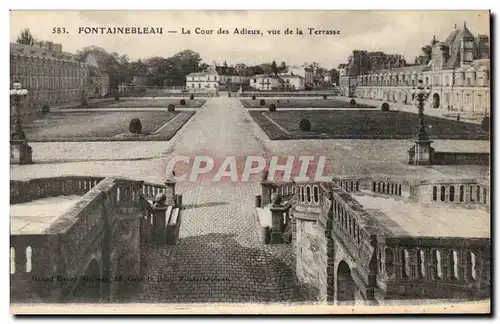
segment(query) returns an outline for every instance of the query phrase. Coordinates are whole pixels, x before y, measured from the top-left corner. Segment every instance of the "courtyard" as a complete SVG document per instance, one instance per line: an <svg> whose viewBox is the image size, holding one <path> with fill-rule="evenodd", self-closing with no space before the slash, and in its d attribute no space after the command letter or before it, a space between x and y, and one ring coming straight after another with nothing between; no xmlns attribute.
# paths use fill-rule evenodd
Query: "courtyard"
<svg viewBox="0 0 500 324"><path fill-rule="evenodd" d="M391 111L385 112L378 110L348 110L314 111L301 110L293 111L270 112L250 111L250 115L272 140L307 139L409 139L414 136L418 122L418 116L412 113L400 111ZM485 140L489 140L489 135L476 124L443 119L426 115L425 122L429 136L434 139ZM308 119L311 124L311 131L300 131L299 124L302 119Z"/></svg>
<svg viewBox="0 0 500 324"><path fill-rule="evenodd" d="M53 176L80 175L112 176L163 183L168 163L175 157L205 155L221 160L229 155L244 157L251 155L264 156L322 155L327 156L324 174L337 175L373 176L380 175L410 179L447 179L468 176L489 177L488 166L437 166L427 167L409 166L406 160L410 140L371 140L343 139L274 141L253 115L262 112L245 110L236 98L220 98L208 99L205 105L169 141L141 142L40 142L31 143L35 165L10 165L11 178L15 180ZM161 276L166 281L137 283L130 295L123 295L121 302L307 302L314 300L308 286L298 282L294 275L294 261L289 245L265 245L261 243L256 222L252 213L256 195L260 193L259 174L246 182L180 181L175 191L183 195L184 208L179 246L146 249L142 257L145 262L144 276ZM111 135L127 131L130 118L140 118L144 129L152 131L169 121L176 122L186 112L151 111L136 111L104 112L50 113L47 118L54 118L52 131L49 124L43 127L35 125L31 133L25 128L30 143L35 131L55 136L63 131L68 137L78 133L83 137L93 133ZM434 147L438 150L446 149L454 151L489 151L489 141L435 140ZM353 125L367 119L352 120L343 115L337 115L337 128L349 129L343 123ZM313 111L276 112L275 115L306 116L323 116ZM413 121L409 131L411 135L417 122L416 115L412 114L407 117ZM377 113L387 118L387 113L364 111L348 111L356 114ZM290 121L290 127L297 127L300 119L295 119ZM200 282L199 278L216 278L221 280ZM343 111L324 111L324 116ZM37 124L35 121L23 121L23 125ZM314 131L318 126L311 120Z"/></svg>
<svg viewBox="0 0 500 324"><path fill-rule="evenodd" d="M241 99L240 101L245 108L268 108L272 103L278 108L295 108L299 109L322 108L341 108L345 109L354 108L376 108L375 106L371 105L357 103L351 106L348 99L343 100L326 98L328 99L309 98L301 99L293 98L289 99L261 98L256 98L255 100L251 99ZM265 100L265 105L262 106L260 103L261 100Z"/></svg>

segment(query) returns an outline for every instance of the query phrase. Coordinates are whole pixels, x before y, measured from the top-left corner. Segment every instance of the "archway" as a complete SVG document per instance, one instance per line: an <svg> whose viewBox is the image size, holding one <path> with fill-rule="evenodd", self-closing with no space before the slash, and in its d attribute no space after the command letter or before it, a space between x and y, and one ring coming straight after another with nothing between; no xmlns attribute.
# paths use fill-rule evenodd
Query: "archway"
<svg viewBox="0 0 500 324"><path fill-rule="evenodd" d="M344 303L353 303L355 299L355 295L356 285L352 277L350 267L345 261L340 261L337 272L337 301Z"/></svg>
<svg viewBox="0 0 500 324"><path fill-rule="evenodd" d="M435 93L433 96L433 108L439 108L440 106L440 99L439 94Z"/></svg>
<svg viewBox="0 0 500 324"><path fill-rule="evenodd" d="M78 286L75 290L73 296L76 300L82 302L86 303L90 303L99 302L101 298L100 287L101 289L101 273L99 265L96 259L92 259L87 268L84 274L81 278L77 278L80 280Z"/></svg>

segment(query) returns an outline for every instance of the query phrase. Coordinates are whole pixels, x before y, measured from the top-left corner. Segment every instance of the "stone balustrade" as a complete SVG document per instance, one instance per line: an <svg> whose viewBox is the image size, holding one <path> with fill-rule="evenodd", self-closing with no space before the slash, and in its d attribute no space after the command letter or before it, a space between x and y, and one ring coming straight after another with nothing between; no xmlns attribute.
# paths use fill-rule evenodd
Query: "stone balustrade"
<svg viewBox="0 0 500 324"><path fill-rule="evenodd" d="M486 298L490 296L491 250L491 243L489 238L444 238L422 237L386 237L380 247L380 256L378 264L379 272L379 278L384 281L387 288L385 299L424 298L428 299L437 298L441 299L458 298Z"/></svg>
<svg viewBox="0 0 500 324"><path fill-rule="evenodd" d="M181 195L175 194L175 182L171 181L166 181L164 185L155 184L144 182L142 186L142 196L148 200L153 200L157 194L161 193L165 193L167 197L167 205L178 205L182 200Z"/></svg>
<svg viewBox="0 0 500 324"><path fill-rule="evenodd" d="M464 179L462 180L428 181L423 181L416 184L411 187L410 198L416 202L427 203L463 204L477 204L486 206L490 206L490 186L487 182L474 179Z"/></svg>
<svg viewBox="0 0 500 324"><path fill-rule="evenodd" d="M40 178L20 181L12 180L10 182L10 196L11 204L28 202L33 200L64 195L83 195L105 178L101 177L78 176L66 176L62 177Z"/></svg>
<svg viewBox="0 0 500 324"><path fill-rule="evenodd" d="M274 193L280 194L283 201L287 201L292 200L295 193L296 188L296 184L292 182L280 183L273 182L265 180L261 182L261 203L263 207L271 203L271 195Z"/></svg>
<svg viewBox="0 0 500 324"><path fill-rule="evenodd" d="M40 235L10 235L10 242L12 291L14 296L22 298L26 291L32 291L42 297L57 301L62 299L72 291L78 283L73 280L39 280L35 278L80 278L89 262L96 259L101 265L102 277L108 278L123 274L139 274L140 254L141 216L150 212L145 209L143 191L160 190L161 185L145 184L141 181L124 179L89 177L61 177L55 178L36 179L25 181L11 181L11 190L15 193L13 200L19 202L59 195L85 194L72 207L60 216ZM172 211L167 220L165 210L153 214L161 214L165 221L163 228L168 237L174 237L173 243L171 238L169 244L176 244L180 222L180 210L171 206ZM126 269L115 260L128 263Z"/></svg>

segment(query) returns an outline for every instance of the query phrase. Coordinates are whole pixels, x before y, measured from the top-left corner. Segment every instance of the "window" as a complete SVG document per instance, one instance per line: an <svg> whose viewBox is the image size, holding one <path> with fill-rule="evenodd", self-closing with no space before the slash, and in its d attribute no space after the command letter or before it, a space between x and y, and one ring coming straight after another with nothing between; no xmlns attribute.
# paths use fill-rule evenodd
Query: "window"
<svg viewBox="0 0 500 324"><path fill-rule="evenodd" d="M464 201L464 187L462 184L459 188L459 201L462 202Z"/></svg>
<svg viewBox="0 0 500 324"><path fill-rule="evenodd" d="M432 199L433 201L437 201L437 187L435 186L433 186Z"/></svg>
<svg viewBox="0 0 500 324"><path fill-rule="evenodd" d="M449 195L449 201L452 202L454 201L455 191L455 190L454 186L450 186Z"/></svg>

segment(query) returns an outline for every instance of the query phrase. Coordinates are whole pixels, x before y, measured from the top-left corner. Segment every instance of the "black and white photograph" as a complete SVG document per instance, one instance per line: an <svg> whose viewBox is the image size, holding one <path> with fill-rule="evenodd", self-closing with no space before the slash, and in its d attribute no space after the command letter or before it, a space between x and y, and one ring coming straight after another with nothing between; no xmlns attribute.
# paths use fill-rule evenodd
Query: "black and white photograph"
<svg viewBox="0 0 500 324"><path fill-rule="evenodd" d="M490 160L491 96L491 13L487 10L394 11L370 10L10 10L10 314L78 313L101 314L351 314L448 313L457 310L472 314L490 314L492 263Z"/></svg>

